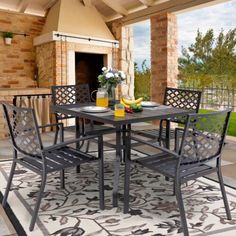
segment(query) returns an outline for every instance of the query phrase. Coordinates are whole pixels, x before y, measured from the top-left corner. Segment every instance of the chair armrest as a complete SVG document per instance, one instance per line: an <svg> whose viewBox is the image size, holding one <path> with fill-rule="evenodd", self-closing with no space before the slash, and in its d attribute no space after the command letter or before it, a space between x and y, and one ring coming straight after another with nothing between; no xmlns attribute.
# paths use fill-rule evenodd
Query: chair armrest
<svg viewBox="0 0 236 236"><path fill-rule="evenodd" d="M60 134L60 142L63 142L64 140L64 124L60 122L60 123L47 124L45 125L38 126L38 128L43 128L56 126L59 130ZM54 144L58 143L57 142L58 136L58 132L56 131L55 133Z"/></svg>
<svg viewBox="0 0 236 236"><path fill-rule="evenodd" d="M142 143L147 145L158 149L169 154L174 156L178 158L180 158L180 155L177 153L168 149L157 144L151 143L147 141L134 137L132 137L132 140L134 140Z"/></svg>
<svg viewBox="0 0 236 236"><path fill-rule="evenodd" d="M64 126L63 123L52 123L54 124L49 124L38 126L38 128L43 128L57 126L61 126L62 130Z"/></svg>
<svg viewBox="0 0 236 236"><path fill-rule="evenodd" d="M58 143L60 144L55 144L51 146L47 147L44 148L43 151L44 152L52 151L62 147L64 147L70 144L76 143L87 140L91 139L98 138L99 141L98 144L99 145L103 144L102 135L89 135L82 137L71 140L69 140L64 142Z"/></svg>

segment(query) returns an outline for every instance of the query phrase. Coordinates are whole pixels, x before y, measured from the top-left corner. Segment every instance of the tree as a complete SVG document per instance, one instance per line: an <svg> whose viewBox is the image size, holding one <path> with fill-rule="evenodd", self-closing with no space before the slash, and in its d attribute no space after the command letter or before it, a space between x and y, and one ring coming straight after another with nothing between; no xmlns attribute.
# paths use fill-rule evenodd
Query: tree
<svg viewBox="0 0 236 236"><path fill-rule="evenodd" d="M224 35L223 29L215 39L213 29L209 29L204 36L198 29L194 44L187 48L182 48L182 54L179 60L179 79L181 83L187 86L192 86L200 88L204 88L208 86L218 87L225 88L236 88L236 29L230 30Z"/></svg>

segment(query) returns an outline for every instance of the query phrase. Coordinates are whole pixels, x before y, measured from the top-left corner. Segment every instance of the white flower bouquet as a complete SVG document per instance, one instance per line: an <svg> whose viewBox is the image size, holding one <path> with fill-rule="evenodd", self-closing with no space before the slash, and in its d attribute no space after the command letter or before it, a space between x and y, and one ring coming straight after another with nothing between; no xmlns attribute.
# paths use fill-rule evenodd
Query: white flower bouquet
<svg viewBox="0 0 236 236"><path fill-rule="evenodd" d="M102 75L101 73L98 77L98 80L102 88L103 87L115 87L123 81L124 81L126 77L125 72L114 69L108 69L105 67L103 67L102 70Z"/></svg>

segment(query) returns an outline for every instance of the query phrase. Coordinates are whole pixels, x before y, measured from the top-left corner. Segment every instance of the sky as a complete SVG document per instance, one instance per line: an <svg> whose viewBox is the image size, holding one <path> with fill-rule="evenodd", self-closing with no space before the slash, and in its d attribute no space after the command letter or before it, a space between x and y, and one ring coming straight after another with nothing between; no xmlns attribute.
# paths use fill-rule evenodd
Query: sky
<svg viewBox="0 0 236 236"><path fill-rule="evenodd" d="M199 9L183 13L177 15L178 33L178 50L180 55L182 46L186 48L194 43L198 28L204 34L208 29L212 28L214 30L214 34L217 36L222 29L226 32L231 29L236 28L236 0L232 0L227 2L219 4L209 7ZM147 60L146 64L150 67L150 21L144 21L134 25L134 55L135 61L140 66L143 60Z"/></svg>

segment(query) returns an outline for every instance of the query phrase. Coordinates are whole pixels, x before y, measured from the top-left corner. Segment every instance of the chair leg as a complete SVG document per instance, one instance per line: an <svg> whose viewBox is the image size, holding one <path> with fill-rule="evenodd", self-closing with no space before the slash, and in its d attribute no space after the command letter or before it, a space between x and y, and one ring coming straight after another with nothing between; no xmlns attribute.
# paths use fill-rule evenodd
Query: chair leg
<svg viewBox="0 0 236 236"><path fill-rule="evenodd" d="M7 202L8 195L10 190L12 181L14 174L16 166L16 162L14 160L11 167L11 170L9 176L7 185L3 199L2 204L3 207L5 207Z"/></svg>
<svg viewBox="0 0 236 236"><path fill-rule="evenodd" d="M88 139L86 146L86 148L85 152L88 153L89 152L90 142Z"/></svg>
<svg viewBox="0 0 236 236"><path fill-rule="evenodd" d="M222 172L221 174L221 169L218 169L217 173L218 175L219 182L221 190L221 191L223 198L225 208L228 221L229 220L231 220L232 219L230 209L229 207L226 193L223 181Z"/></svg>
<svg viewBox="0 0 236 236"><path fill-rule="evenodd" d="M58 137L59 129L60 128L56 127L55 135L53 144L57 144Z"/></svg>
<svg viewBox="0 0 236 236"><path fill-rule="evenodd" d="M182 197L181 188L181 184L176 182L174 183L175 185L175 193L177 200L179 208L181 220L181 222L183 230L184 236L189 236L188 228L187 225L187 221L186 219L184 206Z"/></svg>
<svg viewBox="0 0 236 236"><path fill-rule="evenodd" d="M80 173L80 165L79 165L77 166L76 167L76 173Z"/></svg>
<svg viewBox="0 0 236 236"><path fill-rule="evenodd" d="M43 196L44 189L46 184L46 177L47 177L46 173L43 173L42 177L42 181L39 192L38 191L38 195L35 207L34 209L32 218L30 224L29 230L32 231L33 231L35 225L37 214L38 216L38 211L40 206L41 200Z"/></svg>
<svg viewBox="0 0 236 236"><path fill-rule="evenodd" d="M175 190L176 192L175 187L175 180L173 178L173 195L174 197L176 195Z"/></svg>
<svg viewBox="0 0 236 236"><path fill-rule="evenodd" d="M104 210L105 206L104 195L104 167L103 158L102 156L99 160L99 202L100 200L99 205L101 210Z"/></svg>
<svg viewBox="0 0 236 236"><path fill-rule="evenodd" d="M66 171L62 170L60 172L60 177L61 189L65 189L65 172Z"/></svg>

